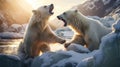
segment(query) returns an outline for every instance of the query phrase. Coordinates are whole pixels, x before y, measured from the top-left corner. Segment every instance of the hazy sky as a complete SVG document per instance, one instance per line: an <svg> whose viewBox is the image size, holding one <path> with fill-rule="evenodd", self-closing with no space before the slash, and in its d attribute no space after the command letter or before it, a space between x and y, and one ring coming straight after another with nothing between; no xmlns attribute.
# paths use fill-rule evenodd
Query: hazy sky
<svg viewBox="0 0 120 67"><path fill-rule="evenodd" d="M54 16L52 16L52 19L57 15L69 9L74 6L84 2L85 1L87 0L27 0L33 7L33 9L37 9L36 8L42 5L45 5L53 3L55 7L54 12Z"/></svg>

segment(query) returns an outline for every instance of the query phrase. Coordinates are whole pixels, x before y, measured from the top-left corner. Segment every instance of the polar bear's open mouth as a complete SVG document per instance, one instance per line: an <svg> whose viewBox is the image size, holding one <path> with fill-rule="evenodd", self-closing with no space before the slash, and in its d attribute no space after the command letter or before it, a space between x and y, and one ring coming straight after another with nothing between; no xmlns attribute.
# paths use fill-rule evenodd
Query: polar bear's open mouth
<svg viewBox="0 0 120 67"><path fill-rule="evenodd" d="M50 14L54 14L53 9L54 9L54 5L52 3L50 6L49 12Z"/></svg>
<svg viewBox="0 0 120 67"><path fill-rule="evenodd" d="M62 16L57 16L58 19L63 21L64 22L64 26L67 26L67 24L66 20L61 17Z"/></svg>

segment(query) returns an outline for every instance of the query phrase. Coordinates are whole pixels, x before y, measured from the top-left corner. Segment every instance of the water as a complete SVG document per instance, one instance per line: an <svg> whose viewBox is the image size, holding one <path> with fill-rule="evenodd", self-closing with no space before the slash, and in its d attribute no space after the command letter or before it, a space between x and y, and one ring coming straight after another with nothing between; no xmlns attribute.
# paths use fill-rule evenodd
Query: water
<svg viewBox="0 0 120 67"><path fill-rule="evenodd" d="M6 54L10 54L13 55L17 53L17 51L19 44L22 39L0 39L0 53Z"/></svg>
<svg viewBox="0 0 120 67"><path fill-rule="evenodd" d="M23 39L0 39L0 53L11 55L16 55L17 53L17 51L19 44L22 40ZM51 51L53 52L61 50L65 50L64 46L62 45L64 44L55 43L57 44L50 44Z"/></svg>

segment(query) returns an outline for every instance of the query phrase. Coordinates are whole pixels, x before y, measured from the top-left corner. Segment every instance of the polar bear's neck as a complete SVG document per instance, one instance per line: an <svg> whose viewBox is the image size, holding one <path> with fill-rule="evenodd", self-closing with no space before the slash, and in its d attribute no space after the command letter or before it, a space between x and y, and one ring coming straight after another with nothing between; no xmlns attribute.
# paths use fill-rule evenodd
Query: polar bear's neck
<svg viewBox="0 0 120 67"><path fill-rule="evenodd" d="M41 31L42 31L46 28L48 23L47 23L49 18L43 18L38 16L36 17L37 16L32 16L29 24L29 27L34 27L40 30Z"/></svg>
<svg viewBox="0 0 120 67"><path fill-rule="evenodd" d="M70 27L72 27L72 30L78 34L79 34L82 35L80 34L85 35L85 33L89 26L88 27L88 23L86 19L88 19L86 17L81 14L77 14L79 15L73 17L73 19L69 22L71 22Z"/></svg>

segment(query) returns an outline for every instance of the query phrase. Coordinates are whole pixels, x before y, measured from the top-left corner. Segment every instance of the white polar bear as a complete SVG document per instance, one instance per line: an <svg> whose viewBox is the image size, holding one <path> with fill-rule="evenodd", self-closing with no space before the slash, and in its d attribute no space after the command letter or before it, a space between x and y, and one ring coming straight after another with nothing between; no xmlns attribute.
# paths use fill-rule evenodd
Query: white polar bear
<svg viewBox="0 0 120 67"><path fill-rule="evenodd" d="M65 44L66 49L71 43L75 43L85 45L87 46L89 50L94 51L92 50L98 49L101 39L103 36L111 32L112 31L111 29L106 27L98 21L87 17L83 15L77 10L72 9L70 10L69 10L58 16L56 17L61 20L65 23L64 26L68 26L75 32L75 36L73 38L71 42Z"/></svg>
<svg viewBox="0 0 120 67"><path fill-rule="evenodd" d="M39 52L42 51L40 52L45 52L50 50L50 48L48 44L51 43L61 43L61 44L65 42L65 41L66 40L62 39L54 34L54 32L53 32L48 24L48 21L51 15L53 15L53 12L52 12L54 8L54 6L52 3L51 5L47 5L39 7L37 10L33 10L33 15L30 20L29 24L25 33L25 35L23 41L22 43L21 41L21 43L18 50L18 54L22 55L23 57L24 55L28 57L26 58L33 57L39 56Z"/></svg>

